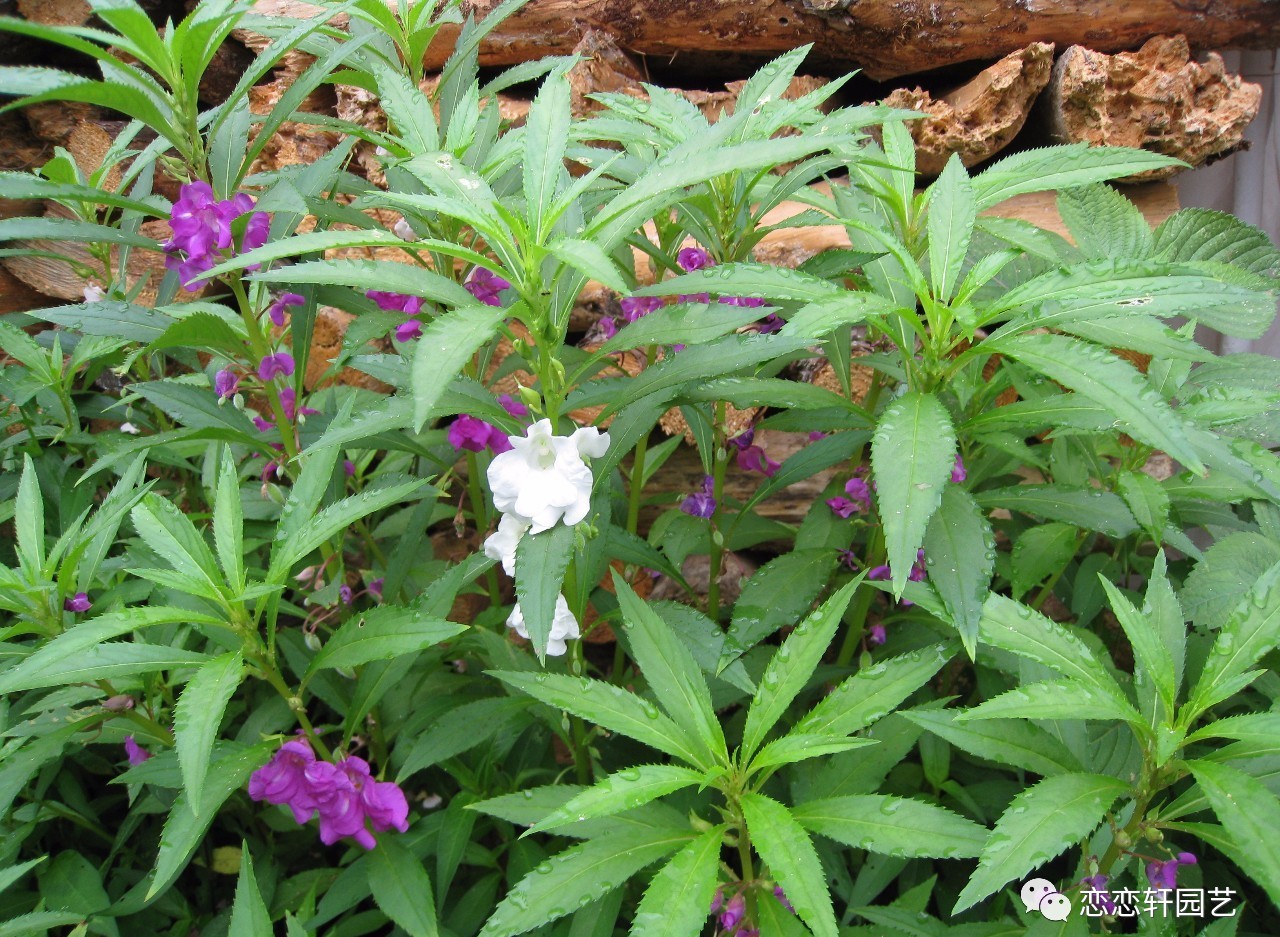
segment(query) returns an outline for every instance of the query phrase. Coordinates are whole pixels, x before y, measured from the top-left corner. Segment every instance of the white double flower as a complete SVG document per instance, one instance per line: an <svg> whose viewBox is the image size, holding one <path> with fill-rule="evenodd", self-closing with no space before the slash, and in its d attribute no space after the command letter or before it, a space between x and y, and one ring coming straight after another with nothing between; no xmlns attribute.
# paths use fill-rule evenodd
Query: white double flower
<svg viewBox="0 0 1280 937"><path fill-rule="evenodd" d="M504 513L496 530L484 543L484 554L498 561L509 575L514 575L516 548L525 533L539 534L562 521L569 527L581 522L589 511L593 476L583 457L600 458L607 452L610 438L593 427L579 428L570 436L554 436L550 420L544 419L530 426L524 437L508 436L512 449L496 456L488 467L488 479L496 508ZM546 653L556 656L566 653L566 639L580 637L579 625L562 594L558 598ZM528 637L522 610L517 603L506 624L523 637Z"/></svg>

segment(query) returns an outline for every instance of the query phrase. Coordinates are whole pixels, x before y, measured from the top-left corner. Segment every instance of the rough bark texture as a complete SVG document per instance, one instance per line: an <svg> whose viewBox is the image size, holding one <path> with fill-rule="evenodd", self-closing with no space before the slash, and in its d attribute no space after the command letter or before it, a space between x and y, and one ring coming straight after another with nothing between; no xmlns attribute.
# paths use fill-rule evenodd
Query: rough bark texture
<svg viewBox="0 0 1280 937"><path fill-rule="evenodd" d="M927 176L939 174L952 154L957 152L965 166L973 166L989 158L1009 144L1022 128L1038 95L1048 83L1052 69L1054 46L1050 43L1033 43L983 70L971 80L936 99L923 88L895 90L883 100L886 105L925 112L929 117L907 124L917 145L917 171Z"/></svg>
<svg viewBox="0 0 1280 937"><path fill-rule="evenodd" d="M1152 39L1135 52L1107 55L1077 45L1067 49L1054 67L1051 82L1044 97L1051 135L1055 141L1140 147L1169 155L1196 166L1240 149L1246 127L1257 114L1263 88L1226 73L1221 57L1212 52L1203 66L1191 60L1187 39L1182 35ZM1144 181L1172 176L1177 168L1138 175L1127 181Z"/></svg>

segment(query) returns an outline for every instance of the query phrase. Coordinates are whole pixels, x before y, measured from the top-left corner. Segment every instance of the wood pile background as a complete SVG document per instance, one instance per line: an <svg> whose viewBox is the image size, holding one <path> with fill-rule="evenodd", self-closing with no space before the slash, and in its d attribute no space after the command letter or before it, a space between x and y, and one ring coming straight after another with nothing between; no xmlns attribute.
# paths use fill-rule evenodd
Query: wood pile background
<svg viewBox="0 0 1280 937"><path fill-rule="evenodd" d="M1225 157L1242 148L1244 131L1259 110L1262 88L1227 72L1215 49L1280 47L1280 4L1270 0L1222 0L1197 4L1175 0L1038 0L649 0L531 0L481 45L481 66L507 66L549 54L576 53L584 57L571 73L575 111L590 113L592 92L607 91L643 96L646 81L679 90L711 119L732 109L740 83L769 58L805 43L815 46L791 92L799 95L855 68L862 71L833 101L834 105L880 102L919 110L928 116L910 125L918 145L921 181L926 183L955 151L970 168L1017 150L1063 141L1139 146L1180 158L1195 167ZM117 116L87 105L41 105L0 116L0 170L40 166L61 145L90 170L123 125ZM82 299L85 284L65 265L39 258L0 259L0 314ZM775 231L757 249L758 260L793 266L824 249L849 243L841 226ZM258 169L313 161L338 142L330 131L287 124L264 152ZM264 40L240 30L218 56L201 89L207 105L223 100ZM376 98L359 89L340 86L315 93L305 107L373 127L386 126ZM92 20L85 0L0 0L0 13L47 23L84 24ZM1134 179L1124 189L1154 226L1178 208L1176 188L1165 176ZM251 93L251 108L266 112L310 60L296 53ZM0 58L9 63L68 65L57 50L0 32ZM572 324L581 338L602 315L618 313L618 296L594 283L583 293ZM1023 196L994 210L1063 232L1051 196ZM347 314L325 309L316 330L313 378L340 346ZM780 520L797 521L825 482L821 476L765 507ZM256 13L297 18L315 15L317 8L299 0L257 0ZM678 492L696 487L701 471L676 459L664 486ZM522 121L532 89L500 100L505 119ZM361 144L350 168L380 182L374 154ZM147 0L157 20L183 15L180 0ZM438 68L453 40L446 27L429 54L428 68ZM0 201L0 218L47 210L38 205ZM159 255L139 258L131 275L145 277L163 268ZM797 444L780 436L764 445L779 460ZM470 0L464 9L482 16L497 0ZM730 479L747 494L759 483L757 476ZM779 217L800 209L790 203L776 210ZM390 229L397 217L379 218Z"/></svg>

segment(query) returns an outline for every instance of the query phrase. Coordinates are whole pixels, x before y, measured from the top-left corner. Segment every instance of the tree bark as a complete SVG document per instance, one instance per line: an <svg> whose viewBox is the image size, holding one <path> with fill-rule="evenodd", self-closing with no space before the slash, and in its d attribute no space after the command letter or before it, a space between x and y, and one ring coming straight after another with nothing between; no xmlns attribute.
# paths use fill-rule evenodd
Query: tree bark
<svg viewBox="0 0 1280 937"><path fill-rule="evenodd" d="M1043 97L1051 137L1057 142L1140 147L1175 157L1194 167L1225 156L1242 147L1245 130L1257 114L1262 94L1262 87L1225 72L1222 57L1211 52L1203 65L1192 60L1185 36L1151 38L1139 51L1108 55L1078 46L1069 47L1055 65L1050 83ZM1175 167L1141 174L1124 181L1133 182L1167 178L1181 170Z"/></svg>

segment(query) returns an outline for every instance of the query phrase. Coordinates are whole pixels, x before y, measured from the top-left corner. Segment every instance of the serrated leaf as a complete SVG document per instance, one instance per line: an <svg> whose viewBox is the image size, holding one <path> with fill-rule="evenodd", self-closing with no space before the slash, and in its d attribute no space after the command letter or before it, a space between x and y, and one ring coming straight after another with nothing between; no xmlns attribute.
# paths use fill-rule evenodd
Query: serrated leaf
<svg viewBox="0 0 1280 937"><path fill-rule="evenodd" d="M506 728L516 718L527 712L529 701L522 698L500 697L476 700L453 708L435 720L431 726L415 739L397 774L397 782L402 782L412 774L481 745Z"/></svg>
<svg viewBox="0 0 1280 937"><path fill-rule="evenodd" d="M703 764L727 764L728 756L723 730L713 708L709 690L693 656L679 640L669 625L639 598L624 579L615 572L613 582L622 614L622 627L630 652L656 698L694 746L704 755Z"/></svg>
<svg viewBox="0 0 1280 937"><path fill-rule="evenodd" d="M332 668L351 668L365 663L412 654L466 632L467 626L429 616L416 609L391 606L380 606L353 615L330 637L312 659L304 676L304 683L321 670Z"/></svg>
<svg viewBox="0 0 1280 937"><path fill-rule="evenodd" d="M269 913L260 892L254 871L252 859L248 844L243 843L241 853L241 860L228 929L228 937L271 937L274 933Z"/></svg>
<svg viewBox="0 0 1280 937"><path fill-rule="evenodd" d="M131 384L129 389L140 394L180 424L195 429L216 430L229 435L224 438L253 445L261 445L261 435L247 417L240 411L228 406L219 407L216 395L207 389L168 380Z"/></svg>
<svg viewBox="0 0 1280 937"><path fill-rule="evenodd" d="M1079 533L1076 527L1069 524L1055 522L1031 527L1020 534L1011 554L1012 577L1011 582L1013 599L1019 600L1030 590L1052 574L1064 568L1076 553Z"/></svg>
<svg viewBox="0 0 1280 937"><path fill-rule="evenodd" d="M220 453L217 486L213 512L213 529L215 548L222 571L233 593L243 591L245 580L243 536L243 508L240 497L238 472L229 447L222 447Z"/></svg>
<svg viewBox="0 0 1280 937"><path fill-rule="evenodd" d="M661 869L655 874L637 908L630 932L631 937L697 937L701 932L715 891L719 867L719 858L726 829L725 825L717 825L706 831L685 846Z"/></svg>
<svg viewBox="0 0 1280 937"><path fill-rule="evenodd" d="M440 316L429 323L416 343L413 360L414 429L420 431L443 392L481 346L493 338L506 315L505 309L473 304Z"/></svg>
<svg viewBox="0 0 1280 937"><path fill-rule="evenodd" d="M1057 198L1057 208L1075 243L1084 256L1091 259L1112 258L1149 258L1155 249L1152 232L1143 215L1133 202L1116 190L1100 183L1059 191Z"/></svg>
<svg viewBox="0 0 1280 937"><path fill-rule="evenodd" d="M958 718L962 721L989 719L1066 720L1115 720L1137 725L1143 723L1140 714L1123 700L1079 682L1067 680L1030 683L998 695L961 714Z"/></svg>
<svg viewBox="0 0 1280 937"><path fill-rule="evenodd" d="M681 304L667 305L628 324L597 350L602 354L616 352L651 345L664 345L677 344L694 345L714 340L752 323L760 318L760 309L742 308L718 303L706 304Z"/></svg>
<svg viewBox="0 0 1280 937"><path fill-rule="evenodd" d="M491 675L540 701L622 734L693 764L698 764L698 757L688 746L680 729L654 705L627 691L601 681L555 674L533 674L517 672L490 671Z"/></svg>
<svg viewBox="0 0 1280 937"><path fill-rule="evenodd" d="M973 178L973 183L980 210L1025 193L1072 188L1097 182L1104 182L1151 170L1186 165L1175 159L1148 151L1123 147L1093 147L1082 143L1027 150L1000 160Z"/></svg>
<svg viewBox="0 0 1280 937"><path fill-rule="evenodd" d="M662 830L627 830L573 846L540 864L511 889L485 924L480 937L512 937L564 916L612 891L641 869L686 845L692 837L688 834Z"/></svg>
<svg viewBox="0 0 1280 937"><path fill-rule="evenodd" d="M953 153L938 178L927 191L928 206L927 223L928 248L931 282L934 298L942 302L948 302L954 293L967 253L977 213L977 203L972 183L958 154Z"/></svg>
<svg viewBox="0 0 1280 937"><path fill-rule="evenodd" d="M533 647L540 661L544 661L556 610L566 572L573 557L575 528L566 524L557 524L546 531L521 537L517 547L515 561L517 598Z"/></svg>
<svg viewBox="0 0 1280 937"><path fill-rule="evenodd" d="M754 847L769 867L769 871L785 891L797 914L817 937L837 937L838 931L835 915L822 867L812 843L807 834L786 807L762 794L750 793L741 798L742 811Z"/></svg>
<svg viewBox="0 0 1280 937"><path fill-rule="evenodd" d="M1198 713L1231 694L1227 690L1264 656L1280 643L1280 563L1276 563L1263 573L1239 602L1217 636L1187 705L1191 712Z"/></svg>
<svg viewBox="0 0 1280 937"><path fill-rule="evenodd" d="M839 295L844 291L838 286L828 281L800 271L774 265L744 262L735 262L672 277L634 291L636 296L665 296L669 295L709 293L715 296L743 296L793 302L810 302Z"/></svg>
<svg viewBox="0 0 1280 937"><path fill-rule="evenodd" d="M943 488L948 482L956 454L956 439L950 416L934 395L911 392L892 402L881 416L872 440L871 461L877 484L877 498L895 597L900 597L923 541L928 522L940 504Z"/></svg>
<svg viewBox="0 0 1280 937"><path fill-rule="evenodd" d="M874 740L856 737L834 737L821 735L792 733L773 740L762 747L757 755L750 762L749 771L753 773L783 765L845 752L872 744Z"/></svg>
<svg viewBox="0 0 1280 937"><path fill-rule="evenodd" d="M209 658L203 654L166 646L127 642L105 642L83 649L77 656L49 663L38 670L13 671L5 673L0 685L6 693L58 685L91 682L202 664Z"/></svg>
<svg viewBox="0 0 1280 937"><path fill-rule="evenodd" d="M1088 837L1096 828L1111 805L1128 787L1116 778L1087 774L1069 774L1045 779L1018 794L996 824L981 854L978 867L958 898L951 914L957 914L992 894L1004 885L1047 863L1071 845Z"/></svg>
<svg viewBox="0 0 1280 937"><path fill-rule="evenodd" d="M626 293L630 287L615 261L593 242L575 238L559 238L548 245L548 251L566 265L618 292Z"/></svg>
<svg viewBox="0 0 1280 937"><path fill-rule="evenodd" d="M746 580L733 612L732 622L725 637L718 670L722 671L748 650L783 626L791 623L804 614L825 585L835 567L836 555L830 550L796 550L769 561Z"/></svg>
<svg viewBox="0 0 1280 937"><path fill-rule="evenodd" d="M642 765L613 773L571 799L561 807L532 826L523 835L553 829L591 819L609 816L642 806L662 796L692 785L705 783L704 776L692 770L674 765Z"/></svg>
<svg viewBox="0 0 1280 937"><path fill-rule="evenodd" d="M1099 531L1115 538L1123 538L1137 531L1138 527L1121 498L1115 494L1085 486L1054 485L1020 485L1004 488L983 490L975 495L976 502L984 509L1001 508L1065 522L1074 526Z"/></svg>
<svg viewBox="0 0 1280 937"><path fill-rule="evenodd" d="M1177 672L1170 646L1166 644L1164 636L1158 632L1146 615L1135 607L1121 591L1100 574L1099 579L1118 622L1128 638L1134 657L1136 683L1152 685L1163 705L1165 716L1175 713Z"/></svg>
<svg viewBox="0 0 1280 937"><path fill-rule="evenodd" d="M799 823L814 832L851 847L899 857L965 858L978 856L986 841L988 830L944 808L908 798L885 795L856 795L808 802L792 807L792 814Z"/></svg>
<svg viewBox="0 0 1280 937"><path fill-rule="evenodd" d="M1182 428L1182 420L1154 390L1144 376L1130 365L1105 349L1059 335L1047 334L1023 334L987 344L1110 410L1125 424L1127 432L1136 439L1164 451L1194 471L1203 473L1205 469Z"/></svg>
<svg viewBox="0 0 1280 937"><path fill-rule="evenodd" d="M1244 222L1228 213L1201 208L1188 208L1177 212L1164 221L1154 232L1156 255L1172 261L1205 261L1230 264L1261 276L1273 277L1280 273L1280 254L1265 231Z"/></svg>
<svg viewBox="0 0 1280 937"><path fill-rule="evenodd" d="M430 878L418 858L392 836L384 834L369 854L368 879L374 901L390 919L412 937L435 937L439 933Z"/></svg>
<svg viewBox="0 0 1280 937"><path fill-rule="evenodd" d="M1280 904L1280 843L1274 833L1280 823L1280 801L1261 781L1227 765L1201 761L1191 761L1186 763L1235 846L1228 854L1253 880L1263 887L1273 902Z"/></svg>
<svg viewBox="0 0 1280 937"><path fill-rule="evenodd" d="M916 709L901 713L902 717L940 737L960 749L980 758L1029 771L1047 777L1081 771L1081 766L1077 758L1054 736L1026 720L987 720L976 723L964 723L957 720L959 711Z"/></svg>
<svg viewBox="0 0 1280 937"><path fill-rule="evenodd" d="M1227 621L1240 600L1267 570L1280 561L1280 544L1258 533L1242 531L1223 537L1205 551L1203 558L1187 576L1179 598L1188 618L1198 627L1212 631L1219 630Z"/></svg>
<svg viewBox="0 0 1280 937"><path fill-rule="evenodd" d="M747 714L740 757L747 762L756 754L769 732L808 683L830 644L853 595L862 582L862 574L843 587L800 623L773 655L761 678Z"/></svg>
<svg viewBox="0 0 1280 937"><path fill-rule="evenodd" d="M201 665L182 692L174 711L174 728L175 744L189 801L197 811L203 800L203 790L211 753L226 706L243 678L243 660L240 651L217 656Z"/></svg>
<svg viewBox="0 0 1280 937"><path fill-rule="evenodd" d="M523 171L523 185L529 229L541 242L546 233L545 226L551 216L549 209L553 202L559 181L564 173L564 155L568 144L571 119L569 81L562 68L544 80L530 108L525 124L522 167Z"/></svg>
<svg viewBox="0 0 1280 937"><path fill-rule="evenodd" d="M928 681L954 654L954 645L936 644L881 661L859 671L838 686L794 726L791 734L812 734L828 736L848 735L882 718Z"/></svg>
<svg viewBox="0 0 1280 937"><path fill-rule="evenodd" d="M937 592L970 657L974 654L982 606L989 591L995 558L995 542L990 523L971 495L957 483L944 486L938 510L929 521L924 541L929 580Z"/></svg>
<svg viewBox="0 0 1280 937"><path fill-rule="evenodd" d="M861 323L874 316L894 314L914 314L913 310L904 309L895 301L872 292L849 291L809 303L790 316L779 334L783 337L802 337L811 340L819 339L842 327Z"/></svg>

